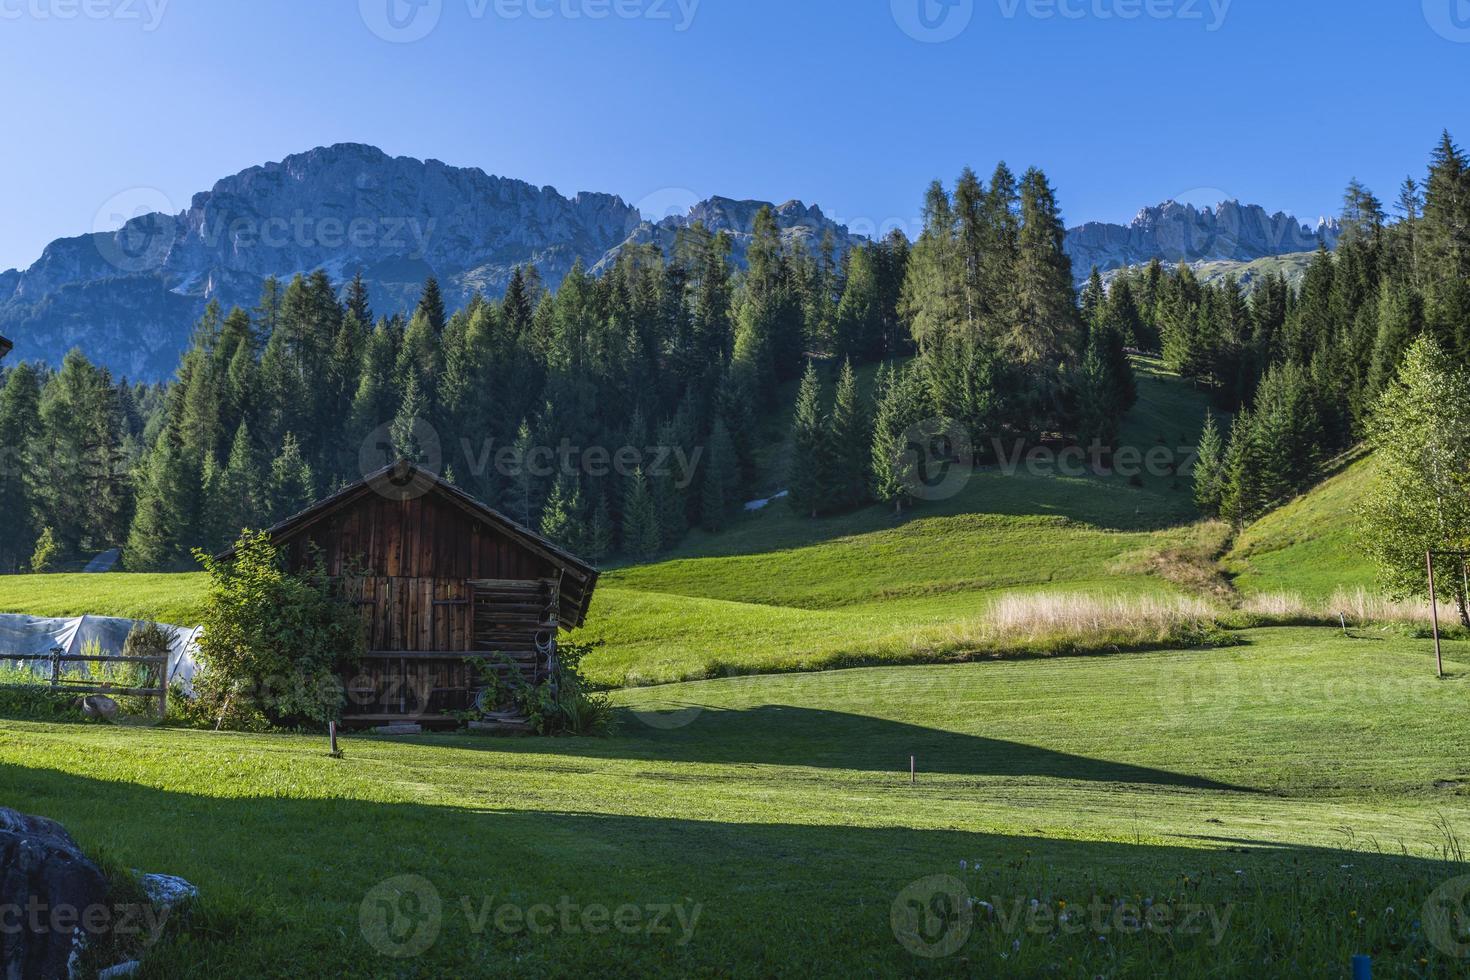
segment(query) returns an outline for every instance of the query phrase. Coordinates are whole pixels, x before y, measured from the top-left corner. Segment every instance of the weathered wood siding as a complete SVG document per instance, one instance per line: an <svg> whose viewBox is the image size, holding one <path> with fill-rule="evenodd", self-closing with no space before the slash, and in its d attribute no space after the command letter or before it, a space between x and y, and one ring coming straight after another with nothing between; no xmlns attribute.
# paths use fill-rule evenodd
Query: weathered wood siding
<svg viewBox="0 0 1470 980"><path fill-rule="evenodd" d="M357 564L365 576L351 581L368 627L369 652L464 653L474 651L474 592L469 583L480 580L555 581L559 572L551 563L467 513L451 499L432 494L409 500L393 500L374 493L368 493L280 542L294 568L310 562L310 544L319 548L329 574L339 576Z"/></svg>

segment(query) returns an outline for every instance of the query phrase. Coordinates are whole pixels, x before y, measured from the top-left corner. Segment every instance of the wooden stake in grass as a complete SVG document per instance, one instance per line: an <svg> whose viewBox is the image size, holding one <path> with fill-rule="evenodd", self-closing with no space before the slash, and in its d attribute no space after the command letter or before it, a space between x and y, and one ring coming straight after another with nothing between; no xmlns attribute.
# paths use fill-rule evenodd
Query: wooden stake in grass
<svg viewBox="0 0 1470 980"><path fill-rule="evenodd" d="M911 762L911 786L916 785L916 757L911 755L910 764Z"/></svg>
<svg viewBox="0 0 1470 980"><path fill-rule="evenodd" d="M330 754L330 758L339 759L343 758L343 753L338 744L337 731L337 723L332 720L329 724Z"/></svg>

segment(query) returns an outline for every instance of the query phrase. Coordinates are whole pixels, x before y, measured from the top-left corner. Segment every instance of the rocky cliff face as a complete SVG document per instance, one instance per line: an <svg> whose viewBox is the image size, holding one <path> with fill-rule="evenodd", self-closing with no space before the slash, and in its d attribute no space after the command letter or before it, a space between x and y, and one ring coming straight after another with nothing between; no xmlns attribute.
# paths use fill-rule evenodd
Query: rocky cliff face
<svg viewBox="0 0 1470 980"><path fill-rule="evenodd" d="M1262 207L1230 201L1202 210L1170 200L1161 205L1143 209L1129 225L1089 223L1069 231L1066 246L1079 281L1086 279L1094 265L1103 271L1146 263L1157 257L1167 263L1229 261L1247 262L1266 257L1315 250L1319 241L1334 249L1341 231L1336 220L1323 219L1314 230L1282 212L1268 214Z"/></svg>
<svg viewBox="0 0 1470 980"><path fill-rule="evenodd" d="M17 341L16 356L57 363L71 346L130 378L155 379L170 376L195 322L209 300L250 308L258 300L263 280L323 269L339 283L361 270L380 314L412 308L426 276L437 275L450 306L464 304L475 291L498 297L516 266L534 264L548 285L555 287L578 260L590 268L605 269L628 242L653 241L669 249L679 228L697 220L734 235L739 258L743 258L759 202L706 201L682 216L651 223L617 196L590 192L566 198L553 189L430 160L392 157L370 146L345 144L320 148L227 177L176 214L153 213L134 218L117 231L57 240L30 269L0 273L0 331ZM786 239L818 242L829 228L844 247L852 237L812 208L790 202L777 210Z"/></svg>

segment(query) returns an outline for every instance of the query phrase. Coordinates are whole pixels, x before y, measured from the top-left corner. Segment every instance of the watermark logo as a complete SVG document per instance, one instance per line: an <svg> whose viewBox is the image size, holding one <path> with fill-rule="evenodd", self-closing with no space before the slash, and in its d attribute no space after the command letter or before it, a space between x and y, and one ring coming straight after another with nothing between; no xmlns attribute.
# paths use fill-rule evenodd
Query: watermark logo
<svg viewBox="0 0 1470 980"><path fill-rule="evenodd" d="M130 273L148 271L161 265L171 251L177 232L173 203L160 189L148 187L136 187L119 192L102 205L95 214L92 225L93 239L103 260L120 271Z"/></svg>
<svg viewBox="0 0 1470 980"><path fill-rule="evenodd" d="M682 219L688 216L693 208L702 201L692 189L680 187L665 187L657 190L641 198L634 206L644 221L657 225L670 218Z"/></svg>
<svg viewBox="0 0 1470 980"><path fill-rule="evenodd" d="M405 959L421 955L437 941L443 923L443 907L439 892L430 881L418 875L404 875L385 880L370 890L362 901L359 911L360 934L377 953L390 958Z"/></svg>
<svg viewBox="0 0 1470 980"><path fill-rule="evenodd" d="M389 467L394 467L374 482L374 488L378 493L395 500L417 499L427 493L437 481L443 469L443 448L438 432L428 421L415 417L405 429L394 422L384 423L372 431L359 447L359 471L365 479ZM401 462L409 462L411 466L397 466Z"/></svg>
<svg viewBox="0 0 1470 980"><path fill-rule="evenodd" d="M923 43L942 43L955 39L967 29L974 16L975 0L891 0L891 12L896 23L910 37Z"/></svg>
<svg viewBox="0 0 1470 980"><path fill-rule="evenodd" d="M435 29L442 15L443 0L359 0L359 9L363 22L372 33L381 39L393 43L413 43L426 37Z"/></svg>
<svg viewBox="0 0 1470 980"><path fill-rule="evenodd" d="M933 959L948 957L959 951L969 939L973 925L973 911L968 890L962 882L950 875L934 875L915 882L903 889L893 901L890 912L890 920L894 935L901 945L911 953L922 958Z"/></svg>
<svg viewBox="0 0 1470 980"><path fill-rule="evenodd" d="M1461 876L1446 882L1433 892L1423 907L1422 918L1425 936L1435 948L1448 956L1461 959L1470 957L1470 876Z"/></svg>
<svg viewBox="0 0 1470 980"><path fill-rule="evenodd" d="M704 706L664 695L664 687L652 688L658 682L630 672L625 681L625 688L647 688L649 693L640 695L628 711L642 724L659 731L674 731L690 726L702 716Z"/></svg>
<svg viewBox="0 0 1470 980"><path fill-rule="evenodd" d="M920 421L907 429L899 441L895 470L910 496L916 499L931 501L948 500L963 491L973 475L975 455L968 429L955 420L936 417Z"/></svg>
<svg viewBox="0 0 1470 980"><path fill-rule="evenodd" d="M1427 23L1439 35L1447 40L1457 43L1470 43L1470 0L1423 0L1423 12Z"/></svg>

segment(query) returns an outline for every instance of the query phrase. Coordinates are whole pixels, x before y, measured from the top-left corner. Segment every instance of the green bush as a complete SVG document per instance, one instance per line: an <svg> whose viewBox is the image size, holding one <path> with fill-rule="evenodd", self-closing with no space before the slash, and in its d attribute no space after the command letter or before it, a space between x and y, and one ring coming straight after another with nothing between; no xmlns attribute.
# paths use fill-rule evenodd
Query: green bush
<svg viewBox="0 0 1470 980"><path fill-rule="evenodd" d="M78 721L84 719L77 697L63 692L53 692L45 680L27 669L0 665L0 717L15 719L46 721Z"/></svg>
<svg viewBox="0 0 1470 980"><path fill-rule="evenodd" d="M195 704L191 714L234 728L257 729L263 726L316 729L340 717L345 697L340 675L356 668L366 646L362 623L357 611L342 598L318 555L305 573L287 573L267 533L246 531L237 543L234 558L227 562L196 552L209 577L199 650L200 672L195 681Z"/></svg>
<svg viewBox="0 0 1470 980"><path fill-rule="evenodd" d="M558 647L557 668L551 677L538 684L530 684L514 669L507 671L503 682L498 680L489 664L482 662L473 665L480 676L486 679L488 692L481 699L490 708L515 708L526 716L538 735L599 736L609 734L613 726L613 709L607 695L593 692L583 675L581 663L592 647L586 644L560 643Z"/></svg>

